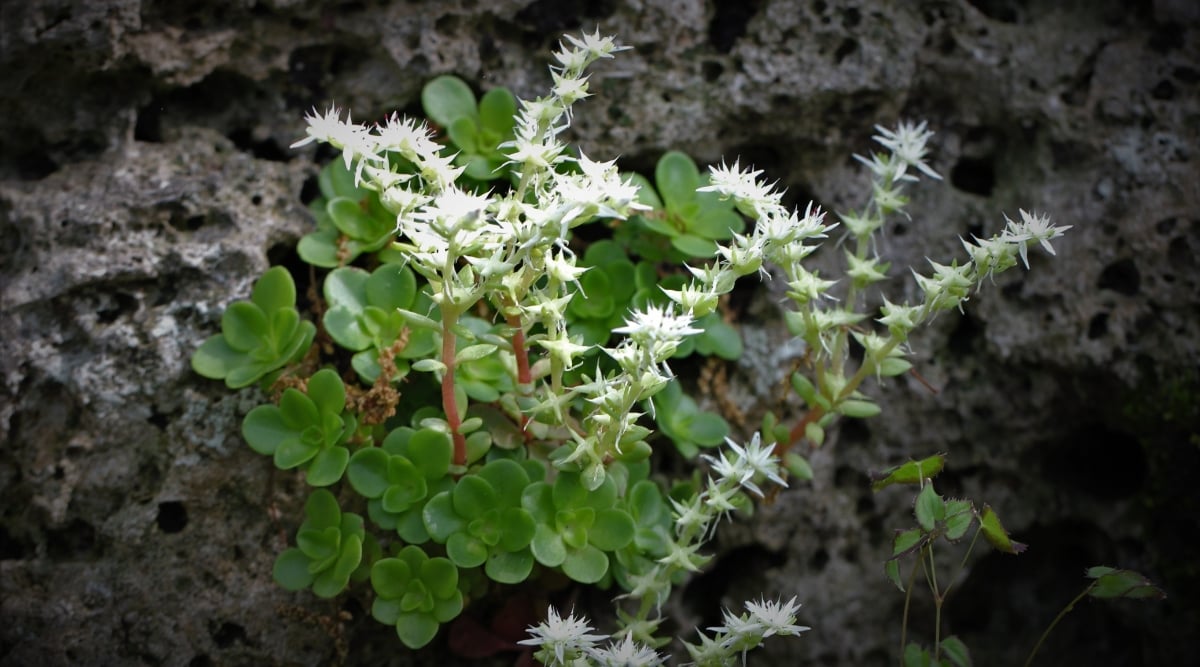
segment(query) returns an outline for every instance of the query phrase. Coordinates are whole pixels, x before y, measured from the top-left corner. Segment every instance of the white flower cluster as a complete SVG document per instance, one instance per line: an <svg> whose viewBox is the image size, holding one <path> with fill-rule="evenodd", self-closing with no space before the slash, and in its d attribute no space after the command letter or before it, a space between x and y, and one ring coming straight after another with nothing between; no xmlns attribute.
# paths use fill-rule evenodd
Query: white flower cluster
<svg viewBox="0 0 1200 667"><path fill-rule="evenodd" d="M716 636L710 637L701 632L699 644L684 643L696 667L722 667L734 664L739 653L744 665L746 652L761 645L764 639L773 636L797 636L812 628L796 625L796 614L800 606L794 597L786 602L761 600L757 602L746 601L745 606L747 611L740 616L724 611L724 625L708 628Z"/></svg>
<svg viewBox="0 0 1200 667"><path fill-rule="evenodd" d="M564 617L553 607L549 607L545 621L528 628L530 637L517 643L537 648L533 656L547 667L652 667L664 664L664 657L649 647L634 640L631 633L625 633L622 640L600 644L606 637L594 633L588 621L573 614ZM746 653L758 647L769 637L798 636L812 628L796 624L796 614L801 606L794 597L787 601L749 601L745 603L746 612L738 616L727 610L723 611L724 625L708 628L713 636L700 632L698 644L683 642L693 661L688 664L698 667L724 667L735 664L739 656L744 665Z"/></svg>
<svg viewBox="0 0 1200 667"><path fill-rule="evenodd" d="M773 445L764 444L759 433L755 433L749 442L742 446L727 438L726 448L718 457L707 456L713 475L709 477L703 490L684 501L671 499L676 532L670 541L668 554L657 562L657 566L639 576L630 577L632 587L627 597L651 601L658 607L665 601L671 590L673 577L678 571L697 572L709 559L698 551L710 537L718 521L745 501L742 490L760 497L764 495L760 485L768 481L786 487Z"/></svg>
<svg viewBox="0 0 1200 667"><path fill-rule="evenodd" d="M547 667L581 667L586 666L607 667L654 666L663 664L663 657L651 648L634 641L632 635L627 633L622 641L613 641L601 647L600 642L606 638L602 635L591 634L592 629L586 619L578 618L572 613L565 617L561 616L554 607L549 607L546 620L529 628L530 638L517 642L522 645L538 647L534 657Z"/></svg>

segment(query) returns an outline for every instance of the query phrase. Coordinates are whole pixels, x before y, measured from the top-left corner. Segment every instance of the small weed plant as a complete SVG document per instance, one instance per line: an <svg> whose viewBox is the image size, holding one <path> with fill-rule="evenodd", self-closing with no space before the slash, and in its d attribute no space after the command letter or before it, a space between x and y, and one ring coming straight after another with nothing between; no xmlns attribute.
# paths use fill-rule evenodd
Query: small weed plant
<svg viewBox="0 0 1200 667"><path fill-rule="evenodd" d="M589 96L588 66L623 49L597 33L568 37L555 55L550 95L521 102L501 88L477 98L465 83L448 75L429 82L421 97L432 126L397 115L375 125L356 125L334 108L309 116L306 143L322 142L341 152L319 175L320 196L311 205L317 228L299 241L298 256L320 272L321 286L304 316L296 308L296 287L286 269L273 267L255 285L250 299L227 307L217 333L191 357L195 372L237 388L258 386L275 399L247 413L241 430L250 447L313 486L294 544L275 559L274 578L282 587L330 599L358 585L370 599L370 614L413 650L426 646L471 604L538 581L540 590L562 589L572 581L613 591L616 628L598 635L587 619L551 606L510 649L529 651L545 665L649 665L665 661L661 611L673 589L710 559L702 550L722 518L812 472L804 456L840 418L871 418L880 412L863 383L908 373L909 334L944 310L958 309L991 276L1028 261L1029 248L1050 246L1066 229L1024 210L993 237L964 240L965 258L912 272L922 297L869 311L865 294L888 276L889 265L876 256L876 237L890 216L906 215L906 188L920 177L940 178L926 163L926 125L878 128L882 152L859 158L872 178L865 206L830 221L816 205L789 211L779 190L737 162L702 170L683 152L666 153L650 179L619 172L614 162L596 160L562 143L575 103ZM804 408L799 415L766 415L761 431L735 440L725 419L699 409L668 365L689 354L735 360L743 351L737 329L722 317L723 299L740 279L769 278L768 265L787 282L787 328L807 346L804 364L790 378ZM875 485L916 484L915 527L897 533L885 573L908 595L921 571L936 601L939 633L929 650L900 632L904 665L970 665L970 653L957 637L940 637L940 614L950 580L935 577L933 545L978 537L1007 554L1020 552L990 507L939 497L930 482L945 464L941 454L881 473ZM760 598L682 645L694 665L735 665L767 638L800 636L798 598ZM1146 597L1162 594L1137 574L1094 567L1085 596ZM829 279L805 268L805 260L833 232L844 234L844 276ZM696 472L671 480L651 466L651 453L668 442ZM604 229L585 244L572 232L585 224Z"/></svg>

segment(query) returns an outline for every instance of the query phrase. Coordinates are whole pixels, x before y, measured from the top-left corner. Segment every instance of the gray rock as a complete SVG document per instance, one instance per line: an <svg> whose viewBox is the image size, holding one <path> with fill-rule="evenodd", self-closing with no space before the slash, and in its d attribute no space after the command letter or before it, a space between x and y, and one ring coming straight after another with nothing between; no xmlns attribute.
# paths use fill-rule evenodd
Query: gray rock
<svg viewBox="0 0 1200 667"><path fill-rule="evenodd" d="M835 212L859 206L865 179L849 155L869 151L873 124L925 118L935 132L932 163L947 182L917 188L912 218L890 227L881 249L894 260L890 299L914 290L904 267L961 255L958 236L993 234L1020 208L1038 209L1075 228L1029 270L1012 270L914 338L917 369L937 394L907 376L877 389L885 416L842 425L811 458L816 479L789 489L749 520L722 525L711 570L689 582L673 612L682 628L719 623L719 608L760 596L799 596L807 637L770 642L753 664L894 664L904 597L881 576L893 529L908 526L911 499L904 489L871 494L866 471L938 451L950 453L940 489L992 505L1030 552L1017 557L977 553L955 581L943 631L963 636L980 664L1019 662L1056 611L1083 587L1082 568L1103 563L1143 570L1168 591L1167 602L1083 604L1057 629L1043 655L1044 664L1184 664L1197 650L1199 578L1190 562L1200 529L1195 491L1200 427L1200 201L1197 13L1190 3L921 2L677 1L348 3L339 8L299 0L232 3L31 2L0 7L0 420L0 664L324 664L337 659L340 636L351 643L350 664L447 664L444 649L411 654L367 614L362 595L334 604L280 590L271 582L270 566L297 523L306 489L243 446L240 417L263 398L193 376L187 358L268 264L296 263L291 248L310 225L300 194L317 165L312 152L286 149L302 133L304 111L336 101L362 120L419 108L419 87L436 73L453 72L483 89L502 84L529 98L546 87L550 48L564 30L599 28L635 48L595 67L592 98L579 106L573 136L589 154L647 172L663 150L682 148L704 163L740 156L780 180L793 204L813 199ZM730 366L730 394L754 424L767 408L797 414L772 391L798 350L783 346L777 280L746 311L747 358ZM932 642L930 598L917 593L911 637ZM814 257L817 266L834 265L833 245ZM583 599L594 610L606 606L599 593Z"/></svg>

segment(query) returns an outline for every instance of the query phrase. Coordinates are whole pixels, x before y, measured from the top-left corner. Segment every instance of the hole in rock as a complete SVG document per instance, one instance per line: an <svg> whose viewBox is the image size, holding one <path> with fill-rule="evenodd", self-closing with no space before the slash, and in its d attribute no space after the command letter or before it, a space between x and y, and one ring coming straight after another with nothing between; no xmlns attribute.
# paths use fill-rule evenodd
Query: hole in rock
<svg viewBox="0 0 1200 667"><path fill-rule="evenodd" d="M186 526L188 522L188 518L186 509L182 502L176 501L168 501L159 504L156 519L157 526L163 532L169 534L181 532Z"/></svg>
<svg viewBox="0 0 1200 667"><path fill-rule="evenodd" d="M1141 279L1140 272L1133 260L1127 258L1112 263L1104 268L1096 284L1099 289L1108 289L1126 296L1135 296L1140 290L1140 283Z"/></svg>
<svg viewBox="0 0 1200 667"><path fill-rule="evenodd" d="M996 177L992 158L978 158L962 157L952 168L950 176L951 184L959 190L973 194L984 196L990 196L994 188Z"/></svg>
<svg viewBox="0 0 1200 667"><path fill-rule="evenodd" d="M1020 16L1021 3L1016 0L968 0L968 3L990 19L1005 23L1018 23Z"/></svg>
<svg viewBox="0 0 1200 667"><path fill-rule="evenodd" d="M781 566L786 561L786 555L774 553L757 544L750 544L730 551L717 557L706 572L695 577L686 587L683 593L683 604L703 619L702 627L720 625L722 621L721 614L726 595L740 599L748 599L763 589L763 576L767 570Z"/></svg>
<svg viewBox="0 0 1200 667"><path fill-rule="evenodd" d="M64 527L46 531L46 542L47 554L51 560L78 560L87 559L96 555L97 546L96 531L92 525L81 519L77 518L72 520Z"/></svg>
<svg viewBox="0 0 1200 667"><path fill-rule="evenodd" d="M947 346L952 353L959 356L966 356L977 349L979 340L983 333L983 328L976 319L965 313L959 317L958 322L950 335Z"/></svg>
<svg viewBox="0 0 1200 667"><path fill-rule="evenodd" d="M1144 451L1138 440L1132 434L1098 425L1087 425L1061 439L1047 444L1043 447L1042 462L1045 476L1061 488L1077 491L1105 500L1116 500L1129 497L1140 491L1147 473L1147 464Z"/></svg>
<svg viewBox="0 0 1200 667"><path fill-rule="evenodd" d="M746 32L748 24L761 7L761 0L717 0L714 15L709 27L709 41L719 53L729 53L735 44Z"/></svg>
<svg viewBox="0 0 1200 667"><path fill-rule="evenodd" d="M230 622L223 622L220 626L211 632L211 636L214 642L219 648L224 649L228 648L235 643L245 643L247 637L244 627L238 624Z"/></svg>

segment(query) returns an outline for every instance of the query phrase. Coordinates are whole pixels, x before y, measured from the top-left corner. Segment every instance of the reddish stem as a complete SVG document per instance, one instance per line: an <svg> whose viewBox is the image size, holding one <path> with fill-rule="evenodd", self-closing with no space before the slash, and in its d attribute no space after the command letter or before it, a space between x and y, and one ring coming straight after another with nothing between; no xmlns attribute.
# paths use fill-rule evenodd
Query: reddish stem
<svg viewBox="0 0 1200 667"><path fill-rule="evenodd" d="M532 384L532 379L525 336L518 315L507 315L506 320L507 324L513 329L512 346L517 366L517 379L519 391L523 391ZM527 429L529 418L522 412L519 416L519 427L528 440L529 434Z"/></svg>
<svg viewBox="0 0 1200 667"><path fill-rule="evenodd" d="M790 447L802 440L805 436L808 424L818 421L824 414L824 410L817 408L813 408L806 412L802 418L790 431L787 443L776 443L775 452L781 459Z"/></svg>
<svg viewBox="0 0 1200 667"><path fill-rule="evenodd" d="M456 339L451 329L454 323L452 318L443 317L443 336L442 359L445 369L441 387L443 408L450 429L453 445L453 464L460 466L466 465L467 459L465 438L460 431L461 423L455 392L454 380L455 370Z"/></svg>

